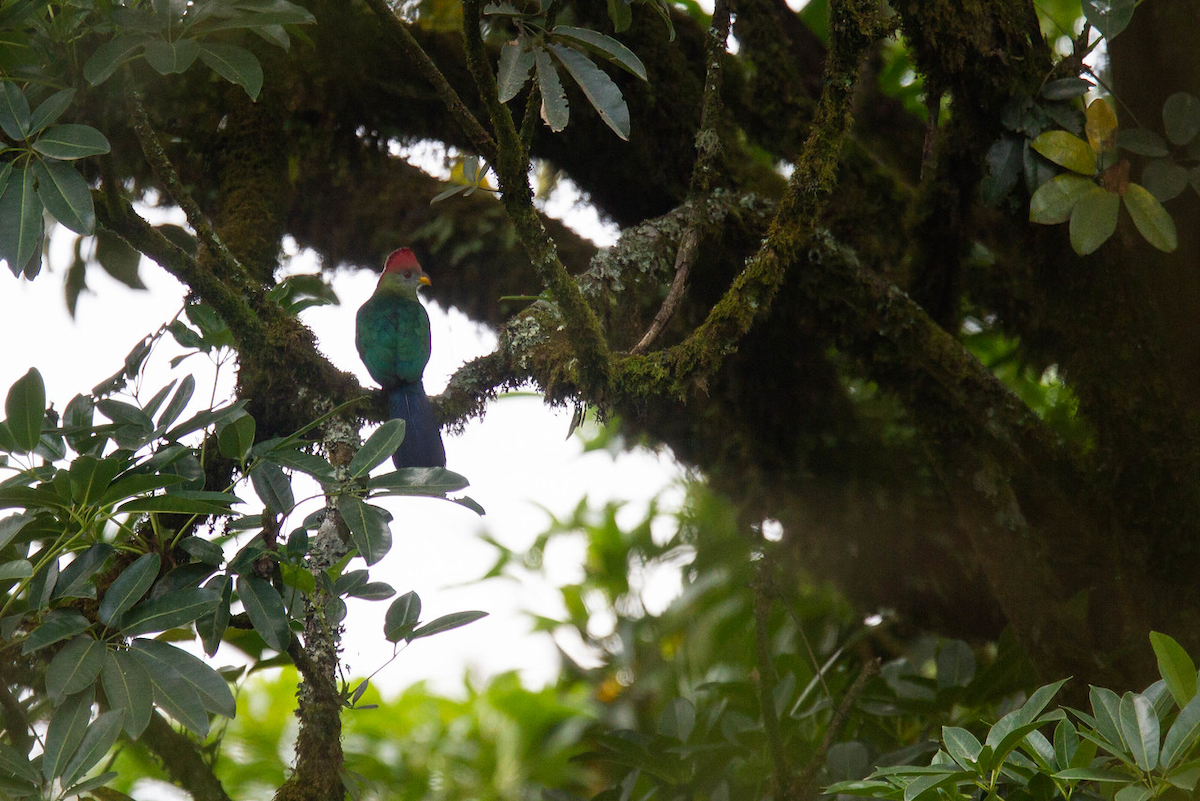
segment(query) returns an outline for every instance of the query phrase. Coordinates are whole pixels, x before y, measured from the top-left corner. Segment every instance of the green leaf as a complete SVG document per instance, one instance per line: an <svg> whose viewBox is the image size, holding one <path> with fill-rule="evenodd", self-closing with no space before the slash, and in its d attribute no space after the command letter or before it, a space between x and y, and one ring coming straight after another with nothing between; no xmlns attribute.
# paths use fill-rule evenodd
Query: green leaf
<svg viewBox="0 0 1200 801"><path fill-rule="evenodd" d="M1176 92L1165 100L1162 112L1164 126L1168 139L1176 145L1187 145L1200 131L1200 99L1188 92Z"/></svg>
<svg viewBox="0 0 1200 801"><path fill-rule="evenodd" d="M1054 734L1054 740L1055 758L1057 765L1061 768L1069 767L1079 747L1079 739L1077 731L1073 723L1069 720L1062 720L1056 727Z"/></svg>
<svg viewBox="0 0 1200 801"><path fill-rule="evenodd" d="M31 368L11 386L6 398L5 405L8 429L20 452L29 452L35 449L40 439L46 404L45 387L39 371L35 368Z"/></svg>
<svg viewBox="0 0 1200 801"><path fill-rule="evenodd" d="M33 144L33 150L55 159L72 160L108 153L111 149L110 143L100 131L88 125L72 124L62 124L48 128Z"/></svg>
<svg viewBox="0 0 1200 801"><path fill-rule="evenodd" d="M1194 695L1182 709L1164 738L1160 760L1161 766L1165 771L1175 767L1191 750L1200 736L1200 695Z"/></svg>
<svg viewBox="0 0 1200 801"><path fill-rule="evenodd" d="M974 654L971 648L967 643L960 640L951 640L944 643L937 653L936 666L937 685L939 690L955 687L965 687L970 683L975 674L976 662Z"/></svg>
<svg viewBox="0 0 1200 801"><path fill-rule="evenodd" d="M1048 100L1064 100L1084 96L1095 85L1090 81L1076 77L1072 77L1050 81L1041 88L1040 95Z"/></svg>
<svg viewBox="0 0 1200 801"><path fill-rule="evenodd" d="M183 679L176 671L171 669L138 648L131 648L128 653L141 664L150 679L154 703L190 731L201 737L207 736L209 728L209 722L207 714L199 695L193 686Z"/></svg>
<svg viewBox="0 0 1200 801"><path fill-rule="evenodd" d="M279 466L271 462L263 461L256 464L250 475L253 487L264 504L276 513L286 514L295 506L295 502L290 481Z"/></svg>
<svg viewBox="0 0 1200 801"><path fill-rule="evenodd" d="M158 553L145 553L123 570L108 588L98 608L97 618L107 626L112 627L118 623L121 615L143 597L153 583L160 569L161 559Z"/></svg>
<svg viewBox="0 0 1200 801"><path fill-rule="evenodd" d="M62 571L54 589L52 598L95 598L96 589L91 579L105 564L114 550L111 545L101 542L93 545L75 556L69 565Z"/></svg>
<svg viewBox="0 0 1200 801"><path fill-rule="evenodd" d="M36 193L34 174L29 168L15 168L0 200L0 257L8 261L10 269L16 274L25 271L33 258L37 255L43 229L42 215L43 207Z"/></svg>
<svg viewBox="0 0 1200 801"><path fill-rule="evenodd" d="M34 571L32 563L25 559L16 559L0 564L0 581L5 581L15 579L23 579L31 577Z"/></svg>
<svg viewBox="0 0 1200 801"><path fill-rule="evenodd" d="M463 611L442 616L414 630L407 639L412 640L431 636L463 626L487 616L488 612L478 611Z"/></svg>
<svg viewBox="0 0 1200 801"><path fill-rule="evenodd" d="M307 474L324 484L333 483L336 479L335 472L327 460L318 456L289 448L273 450L263 454L264 459L275 463Z"/></svg>
<svg viewBox="0 0 1200 801"><path fill-rule="evenodd" d="M1139 232L1154 247L1165 252L1173 252L1177 246L1177 235L1174 221L1159 201L1146 188L1134 183L1128 183L1123 197L1125 205Z"/></svg>
<svg viewBox="0 0 1200 801"><path fill-rule="evenodd" d="M244 461L254 443L255 423L254 418L246 413L228 422L218 430L218 444L221 454L232 460L239 462Z"/></svg>
<svg viewBox="0 0 1200 801"><path fill-rule="evenodd" d="M696 713L694 705L686 699L681 697L675 697L663 711L659 721L658 730L661 735L674 739L682 743L687 741L695 727Z"/></svg>
<svg viewBox="0 0 1200 801"><path fill-rule="evenodd" d="M1188 169L1168 158L1151 160L1144 167L1141 178L1141 185L1146 189L1160 202L1165 202L1176 197L1186 189L1190 179L1190 174Z"/></svg>
<svg viewBox="0 0 1200 801"><path fill-rule="evenodd" d="M410 591L391 603L385 615L384 630L385 638L389 641L394 643L409 637L415 628L419 620L421 608L421 602L417 593Z"/></svg>
<svg viewBox="0 0 1200 801"><path fill-rule="evenodd" d="M98 85L106 80L124 63L133 58L146 42L148 36L143 33L123 33L117 35L113 40L98 47L84 65L84 77L93 85Z"/></svg>
<svg viewBox="0 0 1200 801"><path fill-rule="evenodd" d="M1069 225L1071 244L1076 253L1082 256L1088 255L1097 249L1112 236L1115 231L1120 204L1120 196L1096 185L1080 197L1072 211Z"/></svg>
<svg viewBox="0 0 1200 801"><path fill-rule="evenodd" d="M348 592L350 596L370 601L384 600L395 595L395 589L388 584L383 582L368 582L357 587Z"/></svg>
<svg viewBox="0 0 1200 801"><path fill-rule="evenodd" d="M1031 147L1049 160L1074 172L1089 176L1094 175L1096 168L1096 154L1089 143L1063 130L1051 130L1043 133L1033 140Z"/></svg>
<svg viewBox="0 0 1200 801"><path fill-rule="evenodd" d="M46 735L42 766L43 775L48 782L60 775L85 736L90 718L94 694L91 689L68 697L55 711L50 720Z"/></svg>
<svg viewBox="0 0 1200 801"><path fill-rule="evenodd" d="M528 80L535 61L533 52L525 48L520 39L515 39L504 44L501 48L501 53L497 78L499 99L501 103L506 103L515 97Z"/></svg>
<svg viewBox="0 0 1200 801"><path fill-rule="evenodd" d="M1175 639L1163 633L1152 631L1149 636L1157 661L1160 673L1180 709L1184 707L1196 696L1197 684L1197 670L1192 659Z"/></svg>
<svg viewBox="0 0 1200 801"><path fill-rule="evenodd" d="M212 613L198 619L195 624L197 633L200 637L206 654L211 657L215 654L222 640L230 620L230 604L232 596L233 584L228 575L219 575L212 578L205 586L219 593L221 600Z"/></svg>
<svg viewBox="0 0 1200 801"><path fill-rule="evenodd" d="M164 494L133 499L117 509L117 513L144 512L168 512L186 514L233 514L229 507L232 503L239 503L240 499L229 493L188 490L175 490Z"/></svg>
<svg viewBox="0 0 1200 801"><path fill-rule="evenodd" d="M132 648L154 660L165 670L173 671L195 690L207 711L229 718L234 717L236 710L235 699L225 679L215 670L198 658L168 643L147 639L137 639L132 644Z"/></svg>
<svg viewBox="0 0 1200 801"><path fill-rule="evenodd" d="M443 468L403 468L371 478L366 482L369 490L382 490L389 495L407 495L440 496L466 488L469 484L468 480L461 475Z"/></svg>
<svg viewBox="0 0 1200 801"><path fill-rule="evenodd" d="M547 51L540 46L534 52L537 76L541 98L541 118L555 132L563 130L569 122L569 107L559 75Z"/></svg>
<svg viewBox="0 0 1200 801"><path fill-rule="evenodd" d="M14 83L4 80L1 84L0 99L0 127L9 138L17 142L24 141L29 134L31 122L30 108L22 90Z"/></svg>
<svg viewBox="0 0 1200 801"><path fill-rule="evenodd" d="M613 24L614 30L618 33L623 32L629 28L632 22L632 11L631 7L632 3L627 0L607 0L607 7L608 15Z"/></svg>
<svg viewBox="0 0 1200 801"><path fill-rule="evenodd" d="M193 376L188 373L180 383L171 399L158 418L156 430L166 430L179 416L185 409L193 394L196 384Z"/></svg>
<svg viewBox="0 0 1200 801"><path fill-rule="evenodd" d="M568 72L607 125L622 139L627 141L630 133L630 119L627 105L619 89L609 76L601 70L588 58L578 51L572 48L550 43L549 49Z"/></svg>
<svg viewBox="0 0 1200 801"><path fill-rule="evenodd" d="M1136 6L1136 0L1082 0L1082 9L1086 19L1099 34L1110 41L1123 31L1130 21Z"/></svg>
<svg viewBox="0 0 1200 801"><path fill-rule="evenodd" d="M145 46L144 54L147 61L154 70L163 75L183 73L191 66L200 54L200 43L193 39L179 39L172 42L161 40L148 42Z"/></svg>
<svg viewBox="0 0 1200 801"><path fill-rule="evenodd" d="M139 660L124 650L111 650L106 652L101 674L102 685L110 707L123 712L123 726L127 734L133 739L139 738L148 724L153 710L153 686L148 673Z"/></svg>
<svg viewBox="0 0 1200 801"><path fill-rule="evenodd" d="M1150 701L1141 694L1126 693L1121 700L1119 708L1119 722L1123 739L1139 768L1146 771L1152 770L1158 766L1160 735L1159 723Z"/></svg>
<svg viewBox="0 0 1200 801"><path fill-rule="evenodd" d="M631 74L645 81L647 77L645 66L636 54L618 40L596 31L571 26L557 25L550 31L551 35L567 39L597 52Z"/></svg>
<svg viewBox="0 0 1200 801"><path fill-rule="evenodd" d="M48 613L39 625L30 632L22 647L22 654L29 654L47 646L75 636L87 630L91 624L82 614L73 610L57 609Z"/></svg>
<svg viewBox="0 0 1200 801"><path fill-rule="evenodd" d="M185 479L181 476L172 474L150 473L142 473L127 473L108 486L103 495L95 503L101 506L108 506L125 499L150 493L154 491L182 483Z"/></svg>
<svg viewBox="0 0 1200 801"><path fill-rule="evenodd" d="M1169 155L1170 151L1163 139L1156 132L1146 129L1139 128L1120 130L1117 135L1117 146L1136 154L1151 157L1164 157Z"/></svg>
<svg viewBox="0 0 1200 801"><path fill-rule="evenodd" d="M1127 773L1101 768L1079 767L1081 768L1071 768L1054 773L1053 777L1070 781L1091 781L1117 783L1129 783L1133 778Z"/></svg>
<svg viewBox="0 0 1200 801"><path fill-rule="evenodd" d="M219 596L211 590L199 588L188 588L167 593L157 598L149 600L135 606L121 618L120 629L123 636L134 637L141 634L165 630L190 623L206 613L211 612L220 600Z"/></svg>
<svg viewBox="0 0 1200 801"><path fill-rule="evenodd" d="M99 675L103 662L105 645L90 636L80 635L71 641L56 654L47 668L45 676L47 693L52 701L57 703L59 699L74 694L91 686Z"/></svg>
<svg viewBox="0 0 1200 801"><path fill-rule="evenodd" d="M0 742L0 773L6 772L12 776L34 784L41 784L42 777L37 772L33 763L15 749Z"/></svg>
<svg viewBox="0 0 1200 801"><path fill-rule="evenodd" d="M39 105L32 113L29 132L32 135L38 133L61 116L69 106L75 94L75 89L64 89L51 95L43 101Z"/></svg>
<svg viewBox="0 0 1200 801"><path fill-rule="evenodd" d="M63 771L60 781L64 787L68 787L102 759L114 745L122 729L123 711L113 710L99 715L96 720L90 723L83 739Z"/></svg>
<svg viewBox="0 0 1200 801"><path fill-rule="evenodd" d="M236 590L255 629L269 647L277 651L285 651L291 639L286 612L280 595L270 583L257 576L239 576L236 581Z"/></svg>
<svg viewBox="0 0 1200 801"><path fill-rule="evenodd" d="M256 57L243 48L233 45L206 42L201 44L200 57L206 64L225 79L244 88L251 99L256 99L262 87L263 77L261 66Z"/></svg>
<svg viewBox="0 0 1200 801"><path fill-rule="evenodd" d="M350 530L352 540L359 553L369 565L375 564L392 548L392 537L388 523L391 518L390 513L379 507L365 503L358 498L350 495L343 495L338 498L337 506L340 513Z"/></svg>
<svg viewBox="0 0 1200 801"><path fill-rule="evenodd" d="M122 462L116 458L98 459L92 456L84 455L75 459L70 466L69 473L71 484L71 497L74 502L81 505L87 505L102 497L121 468Z"/></svg>
<svg viewBox="0 0 1200 801"><path fill-rule="evenodd" d="M39 159L33 162L32 169L37 182L37 194L44 206L58 221L71 230L81 234L91 234L95 225L95 214L90 191L85 180L71 165L60 161L44 161Z"/></svg>
<svg viewBox="0 0 1200 801"><path fill-rule="evenodd" d="M20 533L22 529L33 521L34 517L28 514L23 513L21 514L14 514L0 520L0 550L2 550Z"/></svg>
<svg viewBox="0 0 1200 801"><path fill-rule="evenodd" d="M982 745L975 736L965 729L959 727L943 726L942 731L942 738L948 753L965 769L970 769L978 760Z"/></svg>
<svg viewBox="0 0 1200 801"><path fill-rule="evenodd" d="M367 474L373 468L388 459L399 447L405 436L405 424L403 420L394 419L386 422L374 432L357 452L347 468L351 479L358 478Z"/></svg>

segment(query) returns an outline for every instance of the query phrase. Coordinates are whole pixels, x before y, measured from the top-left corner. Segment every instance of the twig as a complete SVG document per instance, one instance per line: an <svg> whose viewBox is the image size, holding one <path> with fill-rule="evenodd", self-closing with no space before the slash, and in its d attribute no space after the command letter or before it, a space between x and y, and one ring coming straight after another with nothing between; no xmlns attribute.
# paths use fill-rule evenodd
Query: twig
<svg viewBox="0 0 1200 801"><path fill-rule="evenodd" d="M220 264L227 280L243 283L247 272L220 239L208 218L203 213L178 175L149 119L140 93L127 71L125 85L127 107L133 119L133 127L147 160L168 193L184 212L189 222L202 244Z"/></svg>
<svg viewBox="0 0 1200 801"><path fill-rule="evenodd" d="M366 0L367 5L374 11L410 59L415 63L422 76L430 83L449 112L483 158L489 162L494 162L497 156L496 142L470 110L429 56L384 0Z"/></svg>
<svg viewBox="0 0 1200 801"><path fill-rule="evenodd" d="M706 76L700 126L695 139L697 154L689 188L687 226L681 239L675 262L675 274L667 296L647 331L631 352L635 354L644 352L655 340L678 309L687 286L690 271L698 249L700 229L704 221L699 200L709 192L716 162L721 152L721 143L715 122L721 108L720 84L722 59L724 55L730 26L730 12L727 0L716 0L706 43Z"/></svg>
<svg viewBox="0 0 1200 801"><path fill-rule="evenodd" d="M820 745L814 753L795 784L794 799L807 799L811 793L811 786L824 762L829 750L839 736L847 721L852 707L865 689L869 681L880 672L878 659L873 659L863 664L857 678L847 691L830 721Z"/></svg>

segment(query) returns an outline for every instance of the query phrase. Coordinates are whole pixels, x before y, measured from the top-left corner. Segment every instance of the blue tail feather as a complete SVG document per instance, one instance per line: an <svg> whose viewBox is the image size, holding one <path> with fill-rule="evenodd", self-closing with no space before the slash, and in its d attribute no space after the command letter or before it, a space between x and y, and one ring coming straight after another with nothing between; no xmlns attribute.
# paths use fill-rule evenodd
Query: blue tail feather
<svg viewBox="0 0 1200 801"><path fill-rule="evenodd" d="M421 381L400 385L387 391L390 418L403 419L406 423L404 440L393 456L394 465L398 468L411 467L445 467L446 457L439 426L434 418L432 408Z"/></svg>

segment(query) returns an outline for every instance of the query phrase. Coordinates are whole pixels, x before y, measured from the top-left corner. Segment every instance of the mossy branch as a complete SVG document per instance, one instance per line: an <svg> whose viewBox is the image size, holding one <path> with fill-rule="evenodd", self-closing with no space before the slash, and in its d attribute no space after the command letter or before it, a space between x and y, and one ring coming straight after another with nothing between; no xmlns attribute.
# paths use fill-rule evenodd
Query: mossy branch
<svg viewBox="0 0 1200 801"><path fill-rule="evenodd" d="M195 801L230 801L230 798L206 761L197 743L185 735L178 732L165 720L159 712L155 711L151 715L149 723L143 736L137 741L149 750L162 764L171 780L190 794Z"/></svg>
<svg viewBox="0 0 1200 801"><path fill-rule="evenodd" d="M382 22L385 28L402 49L407 57L415 63L422 76L430 83L457 124L468 137L480 155L490 162L494 162L497 157L496 142L470 110L436 65L384 0L365 0Z"/></svg>

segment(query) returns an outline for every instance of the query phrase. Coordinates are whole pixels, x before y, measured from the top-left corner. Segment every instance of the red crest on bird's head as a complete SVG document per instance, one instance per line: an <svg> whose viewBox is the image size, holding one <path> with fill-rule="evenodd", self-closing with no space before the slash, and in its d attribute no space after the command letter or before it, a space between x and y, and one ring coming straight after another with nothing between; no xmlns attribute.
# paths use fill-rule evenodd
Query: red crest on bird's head
<svg viewBox="0 0 1200 801"><path fill-rule="evenodd" d="M400 272L406 269L410 269L415 268L419 270L420 266L416 257L412 250L408 248L402 248L391 253L386 260L385 265L384 272Z"/></svg>

